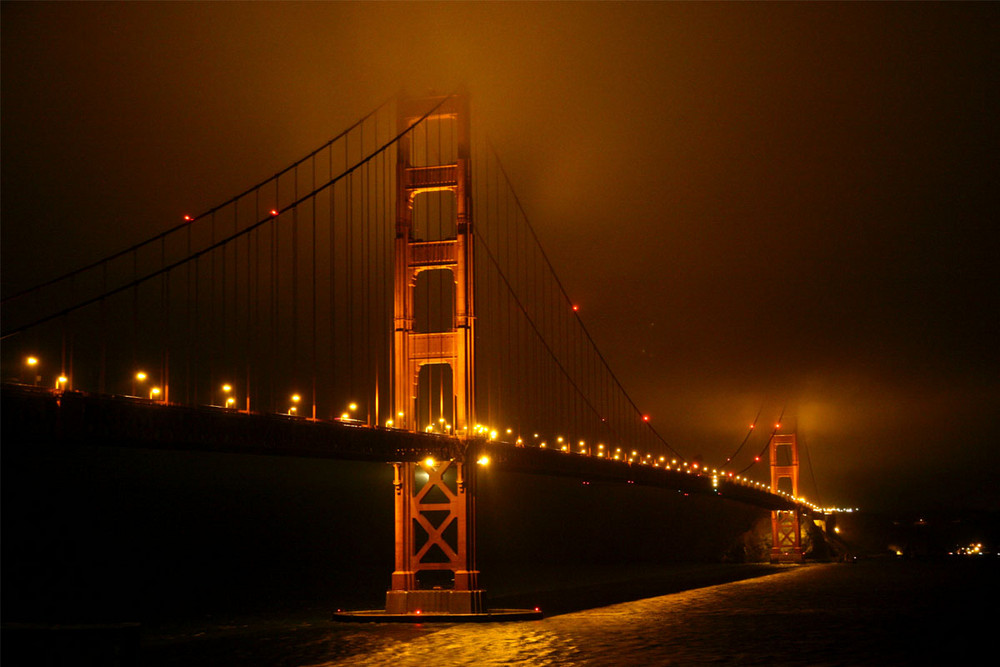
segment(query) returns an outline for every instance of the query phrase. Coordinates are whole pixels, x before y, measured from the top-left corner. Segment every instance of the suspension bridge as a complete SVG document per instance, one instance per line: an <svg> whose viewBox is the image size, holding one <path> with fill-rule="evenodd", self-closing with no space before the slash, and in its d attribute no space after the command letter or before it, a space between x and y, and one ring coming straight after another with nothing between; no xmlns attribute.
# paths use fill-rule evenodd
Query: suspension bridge
<svg viewBox="0 0 1000 667"><path fill-rule="evenodd" d="M543 248L493 146L472 132L467 95L390 100L308 155L210 210L183 214L175 225L141 243L3 299L4 383L4 441L194 450L386 462L394 467L395 531L395 565L386 601L387 614L480 614L487 610L476 567L476 471L486 466L536 474L661 487L753 505L772 512L774 562L802 561L800 518L818 510L798 496L798 451L794 434L771 432L759 454L741 469L733 456L717 469L686 460L639 409L600 352ZM754 481L744 473L770 450L770 483Z"/></svg>

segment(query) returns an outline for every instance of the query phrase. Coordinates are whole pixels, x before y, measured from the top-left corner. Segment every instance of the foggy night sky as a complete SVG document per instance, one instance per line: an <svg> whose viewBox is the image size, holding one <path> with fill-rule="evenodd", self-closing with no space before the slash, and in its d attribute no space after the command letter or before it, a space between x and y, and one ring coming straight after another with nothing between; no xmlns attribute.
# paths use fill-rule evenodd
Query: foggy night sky
<svg viewBox="0 0 1000 667"><path fill-rule="evenodd" d="M626 388L675 449L717 466L734 450L760 407L764 427L785 407L784 430L797 430L813 470L803 470L801 493L824 504L895 510L954 506L1000 509L1000 396L997 199L1000 7L997 3L701 4L464 4L188 3L68 4L2 3L2 280L5 295L172 227L184 213L204 211L299 158L402 89L415 95L467 86L473 98L473 129L489 133L535 228L589 329Z"/></svg>

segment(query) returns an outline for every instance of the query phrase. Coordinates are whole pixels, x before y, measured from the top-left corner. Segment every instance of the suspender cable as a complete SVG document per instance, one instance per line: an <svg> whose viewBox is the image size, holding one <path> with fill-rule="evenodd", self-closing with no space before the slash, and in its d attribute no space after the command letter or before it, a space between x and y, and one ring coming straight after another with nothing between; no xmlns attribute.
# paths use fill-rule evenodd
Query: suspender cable
<svg viewBox="0 0 1000 667"><path fill-rule="evenodd" d="M90 270L126 255L173 234L183 228L188 227L193 223L209 216L255 191L263 187L271 181L277 179L323 150L330 147L358 127L366 120L379 112L395 98L389 98L381 103L373 110L308 155L276 173L272 176L248 188L239 194L208 210L168 229L148 239L98 260L4 298L1 303L7 303Z"/></svg>

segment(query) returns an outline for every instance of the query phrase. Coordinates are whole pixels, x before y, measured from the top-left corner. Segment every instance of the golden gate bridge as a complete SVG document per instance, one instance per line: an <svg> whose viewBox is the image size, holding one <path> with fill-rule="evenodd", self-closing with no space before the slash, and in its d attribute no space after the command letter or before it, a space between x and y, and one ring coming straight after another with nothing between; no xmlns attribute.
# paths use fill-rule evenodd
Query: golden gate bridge
<svg viewBox="0 0 1000 667"><path fill-rule="evenodd" d="M658 486L752 504L772 511L772 561L802 561L800 517L819 509L798 496L798 450L794 434L770 433L770 485L744 477L731 456L719 470L686 460L656 429L612 371L558 277L492 145L472 132L468 97L462 94L390 100L300 160L206 212L184 214L177 224L141 243L3 299L4 377L19 380L4 383L4 437L20 442L63 442L383 461L395 464L396 562L386 606L388 614L478 614L487 611L475 561L475 492L477 468L486 464L535 473Z"/></svg>

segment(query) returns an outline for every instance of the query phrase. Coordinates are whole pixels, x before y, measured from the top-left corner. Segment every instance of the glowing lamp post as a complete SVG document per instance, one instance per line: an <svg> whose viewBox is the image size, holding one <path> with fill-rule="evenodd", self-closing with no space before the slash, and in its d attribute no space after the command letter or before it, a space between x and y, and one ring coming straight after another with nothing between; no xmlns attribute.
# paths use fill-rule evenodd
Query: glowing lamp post
<svg viewBox="0 0 1000 667"><path fill-rule="evenodd" d="M340 417L341 421L347 421L354 420L354 414L358 409L358 405L356 402L352 402L347 405L347 410L342 413Z"/></svg>
<svg viewBox="0 0 1000 667"><path fill-rule="evenodd" d="M232 385L228 383L224 383L221 387L223 394L223 406L226 408L231 408L235 406L236 401L235 397L231 395L233 390Z"/></svg>
<svg viewBox="0 0 1000 667"><path fill-rule="evenodd" d="M137 385L146 381L148 376L145 372L140 370L135 373L132 379L132 388L131 395L135 397L138 393Z"/></svg>
<svg viewBox="0 0 1000 667"><path fill-rule="evenodd" d="M25 360L25 364L30 372L32 379L32 384L36 386L40 379L40 377L37 373L37 368L40 362L38 358L34 356L28 356Z"/></svg>

